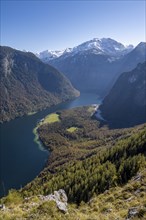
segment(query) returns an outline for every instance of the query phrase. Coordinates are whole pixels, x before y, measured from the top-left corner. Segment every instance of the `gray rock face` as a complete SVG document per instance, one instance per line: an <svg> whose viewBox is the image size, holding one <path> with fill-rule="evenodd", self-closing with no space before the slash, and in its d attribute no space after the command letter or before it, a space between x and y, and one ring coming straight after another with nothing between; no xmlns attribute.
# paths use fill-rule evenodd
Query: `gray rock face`
<svg viewBox="0 0 146 220"><path fill-rule="evenodd" d="M130 220L137 216L138 212L138 208L136 207L131 207L128 212L128 216L127 216L126 220Z"/></svg>
<svg viewBox="0 0 146 220"><path fill-rule="evenodd" d="M0 204L0 210L5 211L6 208L4 204Z"/></svg>
<svg viewBox="0 0 146 220"><path fill-rule="evenodd" d="M60 191L54 191L54 194L57 198L58 196L58 200L59 198L62 202L67 203L68 199L66 194L64 190L62 189L58 190Z"/></svg>
<svg viewBox="0 0 146 220"><path fill-rule="evenodd" d="M65 213L68 211L67 208L67 204L64 203L59 201L56 201L56 202L58 209Z"/></svg>
<svg viewBox="0 0 146 220"><path fill-rule="evenodd" d="M55 201L56 203L57 208L61 211L65 213L69 212L68 211L67 207L67 203L68 199L66 194L64 190L62 189L61 189L57 191L54 191L54 194L46 195L48 196L42 196L41 194L40 198L41 200L46 201Z"/></svg>
<svg viewBox="0 0 146 220"><path fill-rule="evenodd" d="M65 213L68 211L67 208L67 201L68 199L66 194L64 190L62 189L58 190L60 191L54 191L54 194L52 194L48 196L49 200L51 200L55 201L58 208L60 210Z"/></svg>

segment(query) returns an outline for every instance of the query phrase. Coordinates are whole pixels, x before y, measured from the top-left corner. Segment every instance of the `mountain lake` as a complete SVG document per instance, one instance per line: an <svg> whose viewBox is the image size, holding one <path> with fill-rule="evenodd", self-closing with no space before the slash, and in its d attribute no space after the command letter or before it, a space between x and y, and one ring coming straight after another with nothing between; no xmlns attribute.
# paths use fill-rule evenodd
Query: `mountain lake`
<svg viewBox="0 0 146 220"><path fill-rule="evenodd" d="M57 105L41 111L33 115L26 116L1 124L0 125L0 175L1 173L0 180L0 195L1 197L7 194L9 189L13 188L14 189L18 189L22 187L35 178L40 172L44 167L48 157L49 152L42 148L38 146L38 144L34 141L34 137L33 130L38 122L48 114L60 110L66 109L70 109L78 106L82 106L94 104L100 104L101 100L97 94L83 93L77 98L71 101L63 103Z"/></svg>

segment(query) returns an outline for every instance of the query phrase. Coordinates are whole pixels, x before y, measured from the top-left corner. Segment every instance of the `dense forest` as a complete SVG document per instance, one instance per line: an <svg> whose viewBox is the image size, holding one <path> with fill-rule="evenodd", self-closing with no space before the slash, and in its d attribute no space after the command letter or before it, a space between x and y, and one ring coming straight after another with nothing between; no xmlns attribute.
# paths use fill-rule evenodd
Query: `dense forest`
<svg viewBox="0 0 146 220"><path fill-rule="evenodd" d="M10 220L15 219L28 220L39 219L41 220L56 219L60 220L65 219L71 220L78 219L82 220L114 219L118 216L121 219L127 219L134 205L135 216L142 219L146 217L145 200L146 168L146 123L135 127L122 129L110 129L107 125L103 124L94 117L95 106L86 106L69 110L61 111L48 115L37 124L35 130L35 134L39 136L40 140L51 153L44 169L35 179L20 190L10 190L7 196L2 198L1 201L0 219L5 219ZM47 196L61 189L65 190L68 198L68 211L66 214L58 209L54 201L46 200Z"/></svg>
<svg viewBox="0 0 146 220"><path fill-rule="evenodd" d="M125 184L133 176L138 172L140 168L145 167L146 163L145 157L146 151L146 129L145 125L138 126L134 128L124 129L115 129L111 130L105 126L100 128L100 123L92 117L93 107L82 107L68 111L56 112L59 116L59 120L53 123L42 123L37 129L39 133L41 141L45 144L46 147L52 151L51 156L45 168L37 178L23 189L23 194L27 196L39 194L47 195L55 190L62 188L66 191L70 202L75 202L78 204L82 201L88 202L92 196L103 192L113 186ZM77 128L70 131L69 128Z"/></svg>

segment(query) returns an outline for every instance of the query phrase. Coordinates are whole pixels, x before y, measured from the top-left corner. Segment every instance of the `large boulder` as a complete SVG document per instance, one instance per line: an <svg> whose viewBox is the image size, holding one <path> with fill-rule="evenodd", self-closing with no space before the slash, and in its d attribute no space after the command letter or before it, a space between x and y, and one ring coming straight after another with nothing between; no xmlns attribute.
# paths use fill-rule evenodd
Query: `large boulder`
<svg viewBox="0 0 146 220"><path fill-rule="evenodd" d="M68 199L66 194L64 190L62 189L61 189L57 191L54 191L54 194L52 194L45 196L41 196L41 199L45 201L55 201L56 203L56 207L57 205L58 209L65 213L66 213L68 212L67 207L67 203Z"/></svg>

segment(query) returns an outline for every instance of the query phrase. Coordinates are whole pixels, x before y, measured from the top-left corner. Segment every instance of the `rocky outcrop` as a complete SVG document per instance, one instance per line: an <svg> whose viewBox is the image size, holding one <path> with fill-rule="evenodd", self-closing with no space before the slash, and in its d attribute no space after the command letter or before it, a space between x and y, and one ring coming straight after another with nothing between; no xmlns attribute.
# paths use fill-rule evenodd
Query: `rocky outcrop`
<svg viewBox="0 0 146 220"><path fill-rule="evenodd" d="M126 219L127 220L129 220L137 216L138 214L138 208L136 207L131 207L128 211L128 215Z"/></svg>
<svg viewBox="0 0 146 220"><path fill-rule="evenodd" d="M0 210L5 211L6 208L4 204L0 204Z"/></svg>
<svg viewBox="0 0 146 220"><path fill-rule="evenodd" d="M42 199L45 201L55 201L57 206L59 210L65 213L66 213L68 212L67 207L67 203L68 199L66 194L64 190L62 189L61 189L57 191L54 191L54 194L51 194L46 196L42 196Z"/></svg>
<svg viewBox="0 0 146 220"><path fill-rule="evenodd" d="M143 207L138 207L140 206L136 207L133 207L129 208L127 218L126 216L126 220L139 219L145 219L144 216L144 215L146 212L146 208L142 206Z"/></svg>
<svg viewBox="0 0 146 220"><path fill-rule="evenodd" d="M26 197L25 200L26 201L30 203L30 206L29 204L30 207L37 206L38 206L45 202L49 201L53 201L55 202L58 209L64 213L67 213L68 212L67 205L68 205L67 203L68 199L66 194L64 190L62 189L57 190L59 191L55 191L53 192L55 193L44 196L45 195L39 195L37 196L39 200L40 201L36 203L32 202L34 203L31 203L30 202L31 198L32 200L34 196L30 197Z"/></svg>

